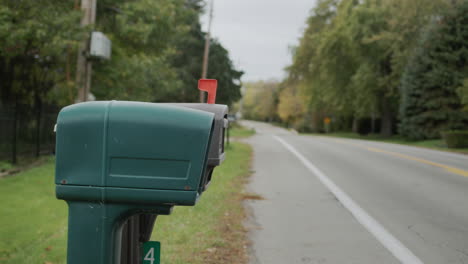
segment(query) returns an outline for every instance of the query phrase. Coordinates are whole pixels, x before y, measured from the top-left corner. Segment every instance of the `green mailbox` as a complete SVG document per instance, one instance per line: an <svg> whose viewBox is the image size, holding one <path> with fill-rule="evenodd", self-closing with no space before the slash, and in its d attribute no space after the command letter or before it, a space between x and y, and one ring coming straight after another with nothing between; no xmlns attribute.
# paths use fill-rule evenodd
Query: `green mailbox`
<svg viewBox="0 0 468 264"><path fill-rule="evenodd" d="M215 113L175 105L131 102L107 101L82 103L66 107L59 114L56 131L56 194L59 199L66 200L69 206L68 264L92 263L97 264L120 264L120 254L122 225L130 216L138 214L169 214L174 205L194 205L204 189L210 175L207 172L209 151L215 125Z"/></svg>
<svg viewBox="0 0 468 264"><path fill-rule="evenodd" d="M220 165L225 160L224 145L224 140L226 131L228 124L227 116L229 108L225 105L197 103L171 103L169 105L200 110L214 114L214 123L211 138L211 142L205 171L200 184L199 192L205 191L211 180L213 171L215 167ZM142 257L141 247L142 243L148 242L151 236L157 215L151 214L138 214L129 218L123 228L121 255L121 264L129 264L140 263Z"/></svg>

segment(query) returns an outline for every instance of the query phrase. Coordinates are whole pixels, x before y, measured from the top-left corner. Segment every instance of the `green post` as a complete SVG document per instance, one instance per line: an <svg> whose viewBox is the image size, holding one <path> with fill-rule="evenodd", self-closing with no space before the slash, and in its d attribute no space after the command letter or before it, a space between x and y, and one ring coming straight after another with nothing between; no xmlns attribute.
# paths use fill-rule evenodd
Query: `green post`
<svg viewBox="0 0 468 264"><path fill-rule="evenodd" d="M149 207L120 204L105 204L97 202L69 201L69 218L67 264L81 264L85 263L102 264L120 264L120 257L122 225L128 217L138 211L137 208L140 207L140 211L151 212L158 214L169 214L171 206L160 206L159 208L154 206Z"/></svg>

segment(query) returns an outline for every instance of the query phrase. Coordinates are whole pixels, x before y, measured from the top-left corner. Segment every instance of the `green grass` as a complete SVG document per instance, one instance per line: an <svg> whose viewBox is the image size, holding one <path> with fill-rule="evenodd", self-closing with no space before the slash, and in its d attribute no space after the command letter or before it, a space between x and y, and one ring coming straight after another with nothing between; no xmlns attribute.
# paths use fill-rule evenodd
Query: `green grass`
<svg viewBox="0 0 468 264"><path fill-rule="evenodd" d="M429 140L417 141L410 141L398 136L387 137L383 137L377 134L371 134L364 136L355 133L347 132L334 132L336 133L322 134L314 134L314 135L335 137L355 139L367 140L398 144L413 146L426 148L445 151L460 153L468 154L468 148L454 149L448 148L445 143L442 139Z"/></svg>
<svg viewBox="0 0 468 264"><path fill-rule="evenodd" d="M248 129L237 124L231 126L230 129L229 134L230 132L230 137L237 138L246 138L251 136L255 134L255 130L253 129Z"/></svg>
<svg viewBox="0 0 468 264"><path fill-rule="evenodd" d="M242 225L243 209L240 197L242 188L249 171L250 146L239 143L231 143L226 160L221 167L215 170L212 183L199 202L195 207L176 207L172 215L159 217L156 224L153 238L162 242L162 255L163 263L218 263L209 261L226 252L237 252L239 247L243 248L244 236ZM66 202L55 199L54 172L54 160L50 158L45 164L10 177L0 179L0 198L2 202L0 208L0 263L5 264L21 263L38 264L52 264L65 263L66 255L67 209ZM226 236L226 224L229 224L232 232ZM212 255L208 253L214 248L218 249Z"/></svg>
<svg viewBox="0 0 468 264"><path fill-rule="evenodd" d="M14 176L0 179L0 197L2 201L0 208L0 262L4 264L23 263L65 263L66 246L67 207L65 202L55 199L54 172L54 159L50 159L43 165L29 170Z"/></svg>

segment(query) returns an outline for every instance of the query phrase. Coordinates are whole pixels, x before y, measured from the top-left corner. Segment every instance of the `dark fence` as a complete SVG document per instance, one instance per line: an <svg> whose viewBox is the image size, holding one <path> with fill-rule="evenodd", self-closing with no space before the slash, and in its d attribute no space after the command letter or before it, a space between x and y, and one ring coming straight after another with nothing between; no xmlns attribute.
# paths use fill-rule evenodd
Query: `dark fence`
<svg viewBox="0 0 468 264"><path fill-rule="evenodd" d="M33 107L29 105L10 105L0 104L0 161L8 161L13 163L17 162L19 157L37 157L44 154L49 154L54 151L55 135L53 131L59 109L57 106L45 105L38 107Z"/></svg>

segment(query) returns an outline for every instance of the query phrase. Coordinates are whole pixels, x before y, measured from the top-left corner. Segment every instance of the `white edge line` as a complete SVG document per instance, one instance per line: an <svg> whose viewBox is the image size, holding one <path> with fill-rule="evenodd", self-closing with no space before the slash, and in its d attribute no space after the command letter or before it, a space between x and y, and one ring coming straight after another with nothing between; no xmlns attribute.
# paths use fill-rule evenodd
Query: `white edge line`
<svg viewBox="0 0 468 264"><path fill-rule="evenodd" d="M329 190L341 203L357 220L361 225L365 228L387 249L403 264L423 264L423 262L406 247L396 238L372 217L367 213L319 169L308 160L291 145L279 137L274 135L273 137L278 141L301 161Z"/></svg>

